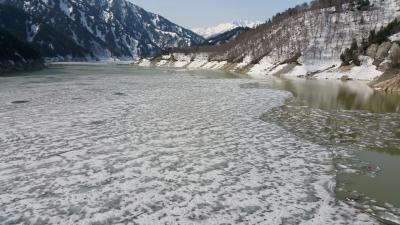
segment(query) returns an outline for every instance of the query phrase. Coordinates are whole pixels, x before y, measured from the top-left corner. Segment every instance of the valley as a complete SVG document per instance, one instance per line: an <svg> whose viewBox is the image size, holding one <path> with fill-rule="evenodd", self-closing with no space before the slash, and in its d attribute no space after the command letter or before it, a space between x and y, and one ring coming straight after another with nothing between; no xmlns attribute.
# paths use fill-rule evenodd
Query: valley
<svg viewBox="0 0 400 225"><path fill-rule="evenodd" d="M400 224L399 172L400 161L400 0L311 0L304 3L294 0L286 10L277 11L285 2L267 3L255 0L252 4L204 0L183 5L174 0L168 2L123 0L0 0L0 134L0 224L60 224L105 225L116 224L226 225L230 224L301 225L337 224L372 225ZM211 21L236 17L236 22L213 21L210 27L194 28ZM252 16L263 9L260 20ZM243 20L243 12L255 20ZM275 15L265 9L274 8Z"/></svg>

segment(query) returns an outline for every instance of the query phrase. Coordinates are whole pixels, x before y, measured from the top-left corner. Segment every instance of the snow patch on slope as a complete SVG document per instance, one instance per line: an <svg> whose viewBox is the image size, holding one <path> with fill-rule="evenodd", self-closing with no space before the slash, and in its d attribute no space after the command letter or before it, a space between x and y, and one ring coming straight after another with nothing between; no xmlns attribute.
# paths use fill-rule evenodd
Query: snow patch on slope
<svg viewBox="0 0 400 225"><path fill-rule="evenodd" d="M395 34L390 37L389 36L390 41L395 42L396 41L400 41L400 32L396 34Z"/></svg>

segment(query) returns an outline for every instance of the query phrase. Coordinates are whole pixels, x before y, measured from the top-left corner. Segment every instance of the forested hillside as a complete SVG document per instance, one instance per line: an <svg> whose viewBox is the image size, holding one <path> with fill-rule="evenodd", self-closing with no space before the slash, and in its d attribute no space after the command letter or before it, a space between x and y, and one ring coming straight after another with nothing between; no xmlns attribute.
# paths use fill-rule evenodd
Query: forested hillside
<svg viewBox="0 0 400 225"><path fill-rule="evenodd" d="M400 2L396 0L316 0L308 4L306 3L289 9L282 13L276 15L267 22L254 29L239 35L236 40L227 44L216 47L203 46L199 47L174 49L173 52L192 53L207 53L210 60L226 61L231 62L242 62L246 57L250 57L252 62L256 63L264 57L269 56L275 61L283 61L299 54L301 54L303 60L311 61L328 60L335 60L339 59L340 55L346 48L350 47L351 43L354 38L361 44L363 38L367 38L371 30L377 30L391 22L400 14Z"/></svg>
<svg viewBox="0 0 400 225"><path fill-rule="evenodd" d="M43 61L41 58L39 53L30 45L20 40L16 37L9 33L1 29L0 30L0 74L7 72L26 70L33 69L39 69L44 67Z"/></svg>

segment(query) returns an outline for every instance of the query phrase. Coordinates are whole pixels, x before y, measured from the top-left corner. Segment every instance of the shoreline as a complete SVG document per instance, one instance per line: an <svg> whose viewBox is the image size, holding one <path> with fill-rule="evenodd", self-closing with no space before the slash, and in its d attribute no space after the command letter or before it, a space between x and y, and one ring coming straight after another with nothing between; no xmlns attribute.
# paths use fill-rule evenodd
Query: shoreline
<svg viewBox="0 0 400 225"><path fill-rule="evenodd" d="M207 55L186 55L178 54L163 55L155 58L140 59L133 64L144 67L167 67L181 69L196 69L217 70L242 74L257 79L264 79L269 76L288 77L292 77L308 79L329 80L336 80L347 81L354 80L370 82L381 76L384 72L379 71L372 64L371 59L365 58L365 64L359 67L353 66L345 67L341 67L339 61L328 60L326 61L306 61L300 58L299 62L278 62L273 60L269 57L265 57L257 63L252 63L250 58L246 57L241 63L233 63L225 61L209 61Z"/></svg>
<svg viewBox="0 0 400 225"><path fill-rule="evenodd" d="M41 60L28 60L30 61L20 62L13 62L1 63L0 70L0 76L7 76L20 73L29 72L39 71L46 68L46 64Z"/></svg>

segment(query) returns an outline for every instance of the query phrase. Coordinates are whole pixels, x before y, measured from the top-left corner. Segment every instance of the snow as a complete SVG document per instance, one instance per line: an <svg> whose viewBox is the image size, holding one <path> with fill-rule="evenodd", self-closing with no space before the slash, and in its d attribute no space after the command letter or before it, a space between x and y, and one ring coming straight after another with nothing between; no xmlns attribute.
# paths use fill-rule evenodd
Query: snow
<svg viewBox="0 0 400 225"><path fill-rule="evenodd" d="M396 34L395 34L390 37L389 36L390 41L395 42L396 41L400 41L400 32Z"/></svg>
<svg viewBox="0 0 400 225"><path fill-rule="evenodd" d="M185 61L189 62L191 61L191 57L193 56L190 55L182 54L174 53L173 56L176 60L181 61Z"/></svg>
<svg viewBox="0 0 400 225"><path fill-rule="evenodd" d="M300 138L271 123L260 120L260 115L282 104L291 95L287 92L269 89L247 89L240 87L253 81L242 79L204 79L201 73L143 69L119 69L117 74L109 66L73 67L66 65L54 82L51 74L19 78L0 78L0 126L8 129L0 129L0 222L6 224L20 223L27 224L118 224L128 222L140 224L277 224L353 224L358 225L378 224L375 219L341 202L334 198L335 175L331 150ZM9 102L23 99L30 100L25 104L16 105ZM76 73L81 70L85 75Z"/></svg>
<svg viewBox="0 0 400 225"><path fill-rule="evenodd" d="M108 11L103 11L103 17L104 21L108 22L112 21L113 17L113 13Z"/></svg>
<svg viewBox="0 0 400 225"><path fill-rule="evenodd" d="M275 64L272 58L270 57L264 57L260 62L252 66L252 67L248 73L251 77L259 79L260 78L264 78L275 65Z"/></svg>
<svg viewBox="0 0 400 225"><path fill-rule="evenodd" d="M366 56L362 56L360 60L362 64L361 66L357 66L351 67L352 68L348 71L340 71L337 67L331 70L316 74L315 77L319 79L339 79L344 76L348 76L350 78L354 80L361 80L370 81L374 79L383 74L383 72L379 71L376 66L372 64L374 60L371 58Z"/></svg>
<svg viewBox="0 0 400 225"><path fill-rule="evenodd" d="M303 66L297 66L295 67L290 71L288 73L284 74L284 76L293 77L298 77L307 75L307 69Z"/></svg>
<svg viewBox="0 0 400 225"><path fill-rule="evenodd" d="M198 54L200 55L196 55L194 59L190 63L187 67L190 68L200 68L206 64L208 63L208 55L202 54Z"/></svg>
<svg viewBox="0 0 400 225"><path fill-rule="evenodd" d="M312 60L324 63L328 61L334 61L339 59L340 55L346 48L350 47L352 41L355 37L360 44L363 37L367 38L371 30L379 29L400 16L400 1L396 0L371 0L371 4L375 6L368 11L360 11L356 10L350 11L349 6L344 6L345 11L340 13L335 12L334 7L317 11L309 11L301 15L290 17L281 21L280 24L273 25L264 33L258 33L258 38L249 42L243 41L236 47L242 51L244 55L254 58L264 57L266 53L275 60L282 62L293 56L294 51L301 51L303 57L307 62ZM231 52L225 52L216 56L223 58Z"/></svg>
<svg viewBox="0 0 400 225"><path fill-rule="evenodd" d="M121 59L129 58L134 59L142 56L137 54L153 55L161 48L176 47L180 44L199 43L203 41L201 37L190 32L167 20L156 14L148 12L128 1L124 0L119 1L107 0L96 1L92 0L88 1L88 4L81 0L59 0L55 1L40 0L36 1L26 0L21 0L21 9L32 15L39 14L43 14L46 19L33 22L28 18L26 24L27 35L26 36L28 41L32 41L35 35L30 26L34 23L48 23L51 21L53 27L65 26L59 23L64 20L55 20L51 11L53 7L62 12L62 16L77 22L74 26L67 26L65 32L79 44L87 50L86 55L92 55L94 59L98 57L94 52L110 52ZM63 52L56 52L61 55L54 58L64 58ZM109 38L106 40L105 36L114 34L114 38ZM46 43L47 38L43 36L44 46L49 45ZM84 34L88 30L93 36ZM8 0L9 3L16 4L13 0ZM114 14L119 13L118 19ZM96 49L98 47L104 48L102 50ZM96 37L100 38L102 41L98 40Z"/></svg>
<svg viewBox="0 0 400 225"><path fill-rule="evenodd" d="M245 67L251 63L253 59L252 58L251 56L246 56L240 64L239 62L236 66L237 69L241 69Z"/></svg>
<svg viewBox="0 0 400 225"><path fill-rule="evenodd" d="M234 72L249 68L247 74L254 78L261 79L266 78L271 75L281 75L291 77L301 77L307 75L311 75L315 78L320 79L339 79L347 75L350 79L361 80L371 80L382 74L372 63L372 59L361 57L362 65L359 67L352 67L347 70L339 69L341 62L339 57L345 48L349 47L354 37L358 38L360 43L362 37L368 37L370 30L377 29L391 22L396 18L400 16L400 11L396 10L400 8L400 2L395 0L387 0L385 1L375 0L370 1L375 6L369 11L350 11L346 5L344 7L345 11L340 13L335 13L335 7L320 10L319 14L314 11L307 12L300 16L286 19L282 22L281 26L272 27L272 31L247 45L237 47L243 47L243 52L244 60L229 67L225 67L229 62L210 61L207 53L203 53L191 54L192 61L188 59L178 60L180 63L174 63L162 62L162 66L169 66L183 68L199 68L208 69L229 68ZM283 44L276 42L276 44L282 44L279 47L272 44L270 53L262 58L258 64L250 64L257 55L256 52L261 49L260 44L269 44L261 40L267 40L273 34L277 35L276 39L283 38ZM295 66L284 64L288 58L293 56L294 52L297 47L301 49L301 56L298 61L300 65ZM209 29L210 33L218 30L232 28L233 24L224 24ZM212 57L224 59L227 53ZM395 40L400 37L400 33L390 37ZM200 30L200 33L208 30L206 29Z"/></svg>
<svg viewBox="0 0 400 225"><path fill-rule="evenodd" d="M151 20L153 24L153 25L157 27L160 22L160 19L158 15L157 15Z"/></svg>
<svg viewBox="0 0 400 225"><path fill-rule="evenodd" d="M364 56L360 57L361 66L357 66L349 67L348 71L343 71L338 67L342 62L332 60L320 61L306 61L301 59L302 64L294 66L292 70L286 71L289 65L280 63L269 56L267 56L262 59L256 64L251 64L251 57L248 56L244 58L243 62L235 65L235 69L233 71L249 66L250 68L246 74L255 79L266 79L270 76L276 75L288 77L303 77L311 73L316 73L311 77L318 79L328 79L335 80L340 79L344 76L348 76L349 79L371 81L384 73L380 71L372 64L374 60L372 58ZM188 54L188 55L177 53L161 56L161 60L155 65L159 66L192 69L210 69L217 70L222 69L229 64L227 61L209 61L207 54ZM150 66L150 60L144 60L138 65L143 66ZM281 72L284 68L286 72ZM174 61L171 60L173 56Z"/></svg>
<svg viewBox="0 0 400 225"><path fill-rule="evenodd" d="M39 25L33 24L28 28L27 26L27 30L26 32L28 36L27 35L27 40L28 42L32 42L37 34L39 30Z"/></svg>
<svg viewBox="0 0 400 225"><path fill-rule="evenodd" d="M64 1L66 0L60 0L59 3L60 10L64 12L64 14L68 16L69 17L70 17L73 10L73 8L69 6L67 2Z"/></svg>
<svg viewBox="0 0 400 225"><path fill-rule="evenodd" d="M260 22L242 21L238 21L236 22L228 23L224 23L216 25L217 26L202 28L196 28L192 29L194 32L204 37L205 38L210 38L214 36L216 36L220 34L238 27L248 27L253 28L258 25L262 23Z"/></svg>

